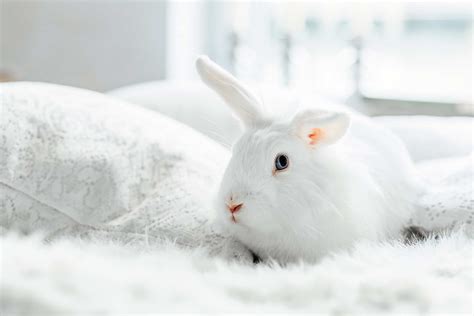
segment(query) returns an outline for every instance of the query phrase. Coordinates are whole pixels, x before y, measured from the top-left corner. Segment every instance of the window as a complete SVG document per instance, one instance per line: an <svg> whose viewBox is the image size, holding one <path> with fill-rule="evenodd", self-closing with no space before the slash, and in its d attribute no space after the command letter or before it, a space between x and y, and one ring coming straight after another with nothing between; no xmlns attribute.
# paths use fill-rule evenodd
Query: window
<svg viewBox="0 0 474 316"><path fill-rule="evenodd" d="M229 65L242 78L284 84L294 89L314 92L339 100L353 100L354 95L366 103L379 108L373 113L408 113L457 114L466 109L458 105L472 104L472 13L470 3L378 3L340 4L301 2L243 2L219 4L212 2L209 6L212 12L210 19L219 15L223 28L214 28L208 36L221 41L220 45L213 45L220 48L220 61ZM228 53L222 58L222 47L227 47Z"/></svg>

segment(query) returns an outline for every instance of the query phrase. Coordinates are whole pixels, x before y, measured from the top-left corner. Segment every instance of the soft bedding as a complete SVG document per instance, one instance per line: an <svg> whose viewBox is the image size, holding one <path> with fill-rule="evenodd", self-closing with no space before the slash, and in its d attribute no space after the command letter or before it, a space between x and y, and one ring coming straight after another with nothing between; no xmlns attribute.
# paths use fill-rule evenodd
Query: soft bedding
<svg viewBox="0 0 474 316"><path fill-rule="evenodd" d="M133 315L187 312L232 313L302 313L344 315L472 315L473 274L472 269L472 240L460 233L409 246L399 242L375 243L360 243L351 251L337 253L316 264L300 264L284 267L261 264L254 266L209 257L203 249L185 250L173 246L123 245L98 240L94 241L60 240L46 247L37 236L22 238L11 235L2 238L2 269L0 295L2 315Z"/></svg>
<svg viewBox="0 0 474 316"><path fill-rule="evenodd" d="M5 231L19 228L24 232L41 231L51 238L64 235L97 236L127 243L142 242L159 242L170 239L184 246L195 246L206 242L210 253L248 258L249 252L239 244L216 233L209 224L210 212L208 197L228 156L227 151L184 125L146 110L97 93L68 87L37 83L13 83L2 85L2 112L0 128L0 159L1 225Z"/></svg>
<svg viewBox="0 0 474 316"><path fill-rule="evenodd" d="M224 148L186 126L157 113L96 93L73 88L37 83L14 83L1 85L0 146L0 224L2 237L1 311L10 314L22 313L29 315L78 312L87 313L99 311L111 313L173 311L305 311L338 313L395 312L399 313L472 312L470 298L473 289L472 264L473 177L472 156L446 160L434 160L421 163L417 167L430 188L420 201L420 209L411 223L433 229L439 237L410 247L397 240L379 244L362 242L353 249L332 255L313 265L303 264L280 267L268 262L253 266L251 253L241 244L214 230L210 223L212 215L209 198L229 155ZM18 231L32 236L22 238Z"/></svg>

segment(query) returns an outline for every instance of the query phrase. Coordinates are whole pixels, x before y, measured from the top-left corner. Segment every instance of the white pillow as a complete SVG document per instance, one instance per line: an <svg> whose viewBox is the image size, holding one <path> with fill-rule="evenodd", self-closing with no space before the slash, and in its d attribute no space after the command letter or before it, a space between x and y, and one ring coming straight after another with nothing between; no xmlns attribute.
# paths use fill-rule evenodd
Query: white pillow
<svg viewBox="0 0 474 316"><path fill-rule="evenodd" d="M189 177L187 181L194 183L195 190L193 199L202 199L201 189L213 187L228 157L227 151L190 128L161 115L101 94L79 89L40 83L10 83L1 85L0 158L0 183L14 189L35 200L60 211L79 223L92 225L107 222L135 209L154 192L159 182L167 179L177 167Z"/></svg>
<svg viewBox="0 0 474 316"><path fill-rule="evenodd" d="M108 94L114 96L131 103L137 104L175 119L216 140L227 144L237 138L240 133L239 125L237 120L233 118L231 112L220 98L215 93L199 82L184 82L158 81L156 82L148 82L129 86L108 92Z"/></svg>
<svg viewBox="0 0 474 316"><path fill-rule="evenodd" d="M452 157L468 155L473 149L474 118L470 117L447 117L425 116L383 116L374 118L375 121L387 127L400 137L405 144L411 156L414 161L420 161L448 157Z"/></svg>

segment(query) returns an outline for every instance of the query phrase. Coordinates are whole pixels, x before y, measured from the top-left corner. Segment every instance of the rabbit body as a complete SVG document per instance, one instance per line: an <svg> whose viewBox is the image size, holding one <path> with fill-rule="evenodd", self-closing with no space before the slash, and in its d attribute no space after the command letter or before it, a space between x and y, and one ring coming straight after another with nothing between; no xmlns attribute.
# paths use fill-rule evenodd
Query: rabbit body
<svg viewBox="0 0 474 316"><path fill-rule="evenodd" d="M205 82L223 97L245 125L243 135L232 147L232 156L225 172L215 201L216 223L220 229L241 241L262 258L272 258L280 262L288 262L301 260L314 261L333 251L350 248L357 241L363 239L377 241L398 237L414 211L416 199L421 190L410 158L402 142L393 134L362 115L314 109L304 111L289 119L271 119L260 112L258 101L247 88L236 79L206 58L200 58L197 62L198 71Z"/></svg>

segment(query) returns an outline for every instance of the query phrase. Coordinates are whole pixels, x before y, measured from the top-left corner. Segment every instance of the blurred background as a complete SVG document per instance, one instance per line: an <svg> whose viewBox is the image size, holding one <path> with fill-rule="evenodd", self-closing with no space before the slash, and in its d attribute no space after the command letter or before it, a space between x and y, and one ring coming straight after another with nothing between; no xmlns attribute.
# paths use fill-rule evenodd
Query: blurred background
<svg viewBox="0 0 474 316"><path fill-rule="evenodd" d="M356 2L352 3L301 1L120 1L71 1L42 1L1 0L0 81L26 80L50 82L104 91L142 82L161 80L186 81L197 79L193 62L198 54L206 54L244 80L286 87L297 93L311 92L338 102L344 102L371 115L402 114L472 115L472 37L472 2Z"/></svg>

